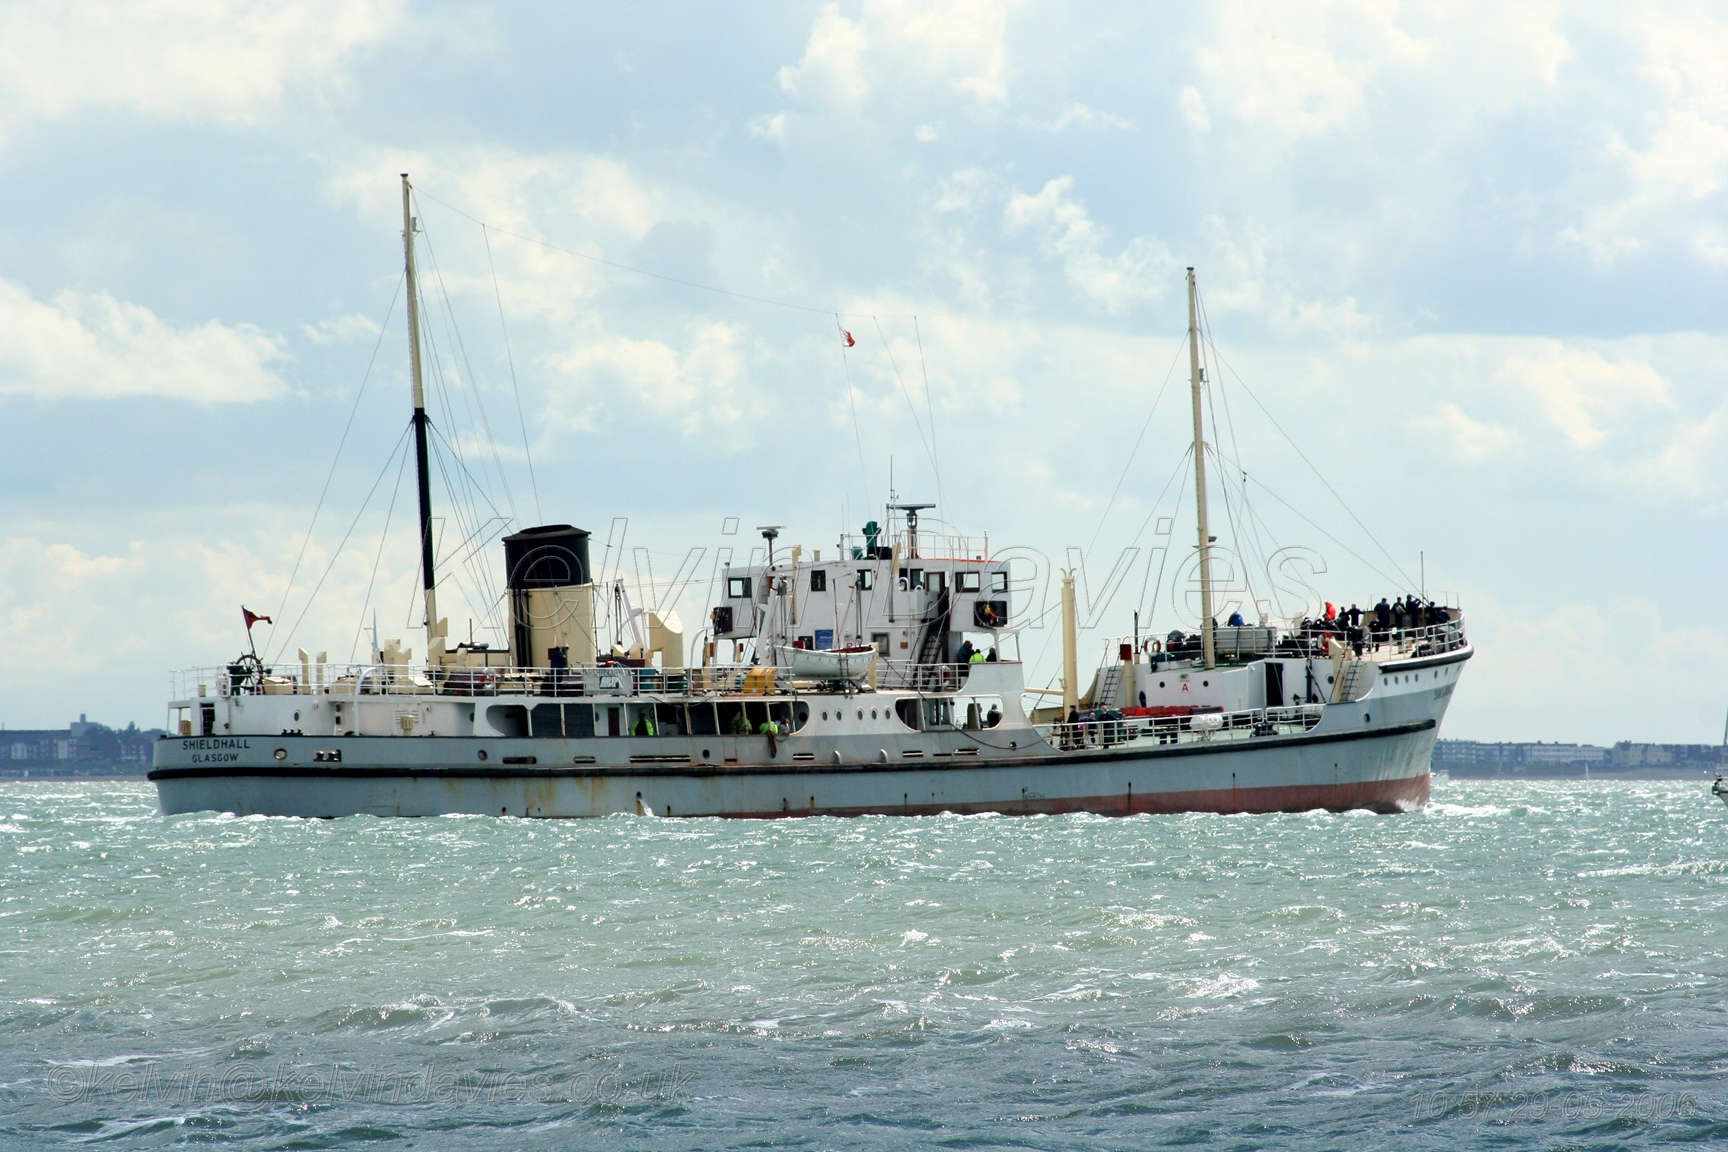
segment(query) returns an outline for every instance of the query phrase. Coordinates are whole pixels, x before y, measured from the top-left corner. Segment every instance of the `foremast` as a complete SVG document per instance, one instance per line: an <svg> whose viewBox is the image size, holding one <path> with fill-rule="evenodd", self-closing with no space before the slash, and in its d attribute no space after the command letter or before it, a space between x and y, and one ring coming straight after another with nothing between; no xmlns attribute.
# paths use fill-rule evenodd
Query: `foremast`
<svg viewBox="0 0 1728 1152"><path fill-rule="evenodd" d="M1196 495L1199 578L1201 587L1201 627L1204 667L1209 670L1216 666L1212 587L1210 568L1211 537L1209 531L1203 424L1203 406L1202 389L1204 374L1201 364L1197 316L1197 291L1194 268L1188 267L1186 276L1188 298L1194 467Z"/></svg>
<svg viewBox="0 0 1728 1152"><path fill-rule="evenodd" d="M408 174L402 173L403 232L405 259L405 278L417 473L421 560L428 664L434 663L441 631L436 609L434 551L428 459L428 419L425 406L414 240L416 222L411 212L411 186Z"/></svg>

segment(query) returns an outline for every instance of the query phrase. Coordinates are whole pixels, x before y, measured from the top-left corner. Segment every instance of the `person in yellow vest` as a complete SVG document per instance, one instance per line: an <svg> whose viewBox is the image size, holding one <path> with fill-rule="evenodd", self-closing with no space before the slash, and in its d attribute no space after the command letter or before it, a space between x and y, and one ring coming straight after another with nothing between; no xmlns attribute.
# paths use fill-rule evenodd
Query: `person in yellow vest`
<svg viewBox="0 0 1728 1152"><path fill-rule="evenodd" d="M758 730L759 734L766 735L770 757L777 757L777 742L779 738L785 735L784 729L770 718L763 721Z"/></svg>
<svg viewBox="0 0 1728 1152"><path fill-rule="evenodd" d="M987 659L985 651L978 651L974 650L969 658L968 663L984 663Z"/></svg>
<svg viewBox="0 0 1728 1152"><path fill-rule="evenodd" d="M656 734L654 723L647 713L642 713L634 729L634 734L640 736L651 736Z"/></svg>

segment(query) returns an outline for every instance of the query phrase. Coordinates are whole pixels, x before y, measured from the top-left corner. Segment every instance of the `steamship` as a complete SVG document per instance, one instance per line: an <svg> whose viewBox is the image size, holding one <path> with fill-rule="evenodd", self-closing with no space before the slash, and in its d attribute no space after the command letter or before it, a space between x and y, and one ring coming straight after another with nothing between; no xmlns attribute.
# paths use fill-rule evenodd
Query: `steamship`
<svg viewBox="0 0 1728 1152"><path fill-rule="evenodd" d="M1061 582L1063 673L1059 689L1029 688L1020 652L1025 577L988 540L919 527L930 504L902 503L828 552L778 547L779 528L765 529L762 559L724 567L697 651L690 652L674 617L631 605L626 585L594 571L588 532L562 523L519 531L503 539L509 646L448 642L447 622L438 616L409 180L402 178L426 655L419 663L398 639L376 644L366 665L339 666L301 650L294 666L266 666L255 657L176 675L167 734L157 742L151 774L165 814L205 811L314 817L466 814L553 818L615 815L769 817L866 814L1262 812L1312 809L1397 811L1425 805L1437 730L1471 649L1456 607L1433 623L1347 634L1341 629L1215 624L1202 424L1203 385L1193 271L1187 273L1201 623L1197 634L1112 642L1082 692L1072 576Z"/></svg>

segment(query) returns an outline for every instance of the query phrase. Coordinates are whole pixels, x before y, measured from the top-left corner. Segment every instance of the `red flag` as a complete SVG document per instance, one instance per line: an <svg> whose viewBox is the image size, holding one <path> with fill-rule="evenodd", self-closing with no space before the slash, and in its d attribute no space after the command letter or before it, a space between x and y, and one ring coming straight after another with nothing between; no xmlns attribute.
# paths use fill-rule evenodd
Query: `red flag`
<svg viewBox="0 0 1728 1152"><path fill-rule="evenodd" d="M841 334L845 347L849 348L855 346L856 341L850 332L842 329Z"/></svg>
<svg viewBox="0 0 1728 1152"><path fill-rule="evenodd" d="M267 623L273 623L272 617L257 615L251 612L243 606L242 611L246 626L249 632L254 624L261 621Z"/></svg>

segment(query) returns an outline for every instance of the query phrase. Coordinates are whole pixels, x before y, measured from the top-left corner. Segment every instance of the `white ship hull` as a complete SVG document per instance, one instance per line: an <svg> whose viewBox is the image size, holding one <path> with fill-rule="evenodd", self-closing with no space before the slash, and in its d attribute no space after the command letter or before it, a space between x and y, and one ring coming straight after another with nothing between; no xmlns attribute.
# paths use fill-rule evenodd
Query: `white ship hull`
<svg viewBox="0 0 1728 1152"><path fill-rule="evenodd" d="M159 743L153 773L165 814L205 811L311 817L483 814L539 818L597 817L621 813L752 818L823 815L1090 812L1115 815L1188 811L1263 812L1316 809L1396 811L1420 807L1428 801L1430 760L1439 725L1469 648L1405 665L1399 677L1386 677L1361 699L1327 706L1318 724L1305 733L1160 744L1148 738L1105 748L1064 750L1036 737L1034 729L824 735L817 724L776 741L772 754L766 736L647 736L576 739L419 736L264 736L167 738ZM318 763L313 757L339 750L341 763Z"/></svg>

